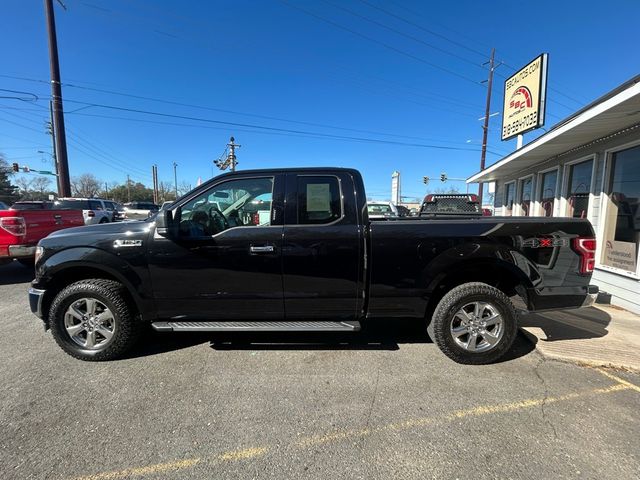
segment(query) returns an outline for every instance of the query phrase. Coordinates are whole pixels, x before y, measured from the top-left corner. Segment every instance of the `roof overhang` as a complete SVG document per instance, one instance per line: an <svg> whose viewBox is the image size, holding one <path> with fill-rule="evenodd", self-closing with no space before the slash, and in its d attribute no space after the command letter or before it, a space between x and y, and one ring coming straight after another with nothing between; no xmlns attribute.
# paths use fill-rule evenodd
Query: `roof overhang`
<svg viewBox="0 0 640 480"><path fill-rule="evenodd" d="M548 132L482 171L475 174L467 179L467 183L495 181L500 178L515 176L520 172L530 167L558 156L578 149L632 127L640 125L640 76L638 76L589 105L555 126Z"/></svg>

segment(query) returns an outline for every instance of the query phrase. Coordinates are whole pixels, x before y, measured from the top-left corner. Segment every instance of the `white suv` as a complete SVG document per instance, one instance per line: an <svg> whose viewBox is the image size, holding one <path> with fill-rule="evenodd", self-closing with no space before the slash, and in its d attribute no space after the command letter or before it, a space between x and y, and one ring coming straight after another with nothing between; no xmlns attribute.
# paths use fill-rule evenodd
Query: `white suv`
<svg viewBox="0 0 640 480"><path fill-rule="evenodd" d="M113 213L112 209L109 209L108 201L102 199L92 198L59 198L55 203L56 207L62 209L67 209L82 210L84 219L85 225L104 223L107 223L113 221Z"/></svg>

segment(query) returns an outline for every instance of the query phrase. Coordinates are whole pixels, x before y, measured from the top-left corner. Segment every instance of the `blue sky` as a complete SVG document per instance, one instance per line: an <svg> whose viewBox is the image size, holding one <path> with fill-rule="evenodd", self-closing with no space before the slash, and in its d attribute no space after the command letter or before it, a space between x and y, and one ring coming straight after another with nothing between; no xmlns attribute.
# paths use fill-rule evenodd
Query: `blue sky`
<svg viewBox="0 0 640 480"><path fill-rule="evenodd" d="M140 0L65 0L68 10L55 6L65 107L71 176L91 172L104 181L125 181L127 173L135 180L151 184L151 164L157 164L160 180L173 181L172 162L178 162L178 180L192 183L213 176L212 161L220 155L231 134L242 146L238 152L239 168L328 165L357 167L363 172L369 193L376 198L389 198L392 171L401 171L403 195L419 197L425 193L422 176L436 177L445 170L450 177L467 177L478 170L486 87L479 83L488 76L483 66L493 45L503 66L498 67L491 112L500 111L503 79L543 51L549 53L549 85L546 128L638 73L638 61L634 51L640 3L632 0L559 2L541 1L529 4L503 1L428 2L403 0L247 0L192 2ZM48 117L48 56L43 6L40 0L1 2L0 88L37 94L38 102L0 98L0 152L9 160L39 168L50 168L49 154L52 143L43 126ZM500 116L491 118L488 165L515 149L515 141L500 142ZM526 134L525 143L542 132ZM134 113L123 108L155 113ZM349 140L329 136L357 137Z"/></svg>

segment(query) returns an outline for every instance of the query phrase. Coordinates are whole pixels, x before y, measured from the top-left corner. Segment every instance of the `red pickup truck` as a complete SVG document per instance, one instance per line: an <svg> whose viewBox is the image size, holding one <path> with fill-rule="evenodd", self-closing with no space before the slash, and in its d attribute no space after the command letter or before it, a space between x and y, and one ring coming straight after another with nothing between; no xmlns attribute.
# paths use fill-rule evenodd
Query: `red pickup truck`
<svg viewBox="0 0 640 480"><path fill-rule="evenodd" d="M26 265L33 265L36 245L43 238L55 231L66 228L85 225L81 210L62 210L54 209L52 202L18 202L7 210L0 210L0 265L8 263L15 259Z"/></svg>

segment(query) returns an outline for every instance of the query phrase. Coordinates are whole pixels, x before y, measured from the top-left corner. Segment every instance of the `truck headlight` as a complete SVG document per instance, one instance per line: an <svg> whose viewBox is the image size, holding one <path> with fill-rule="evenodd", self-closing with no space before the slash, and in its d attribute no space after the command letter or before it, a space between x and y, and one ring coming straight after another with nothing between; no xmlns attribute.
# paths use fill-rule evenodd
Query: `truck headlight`
<svg viewBox="0 0 640 480"><path fill-rule="evenodd" d="M42 256L44 252L44 248L41 246L37 246L35 252L34 264L35 263L37 263Z"/></svg>

